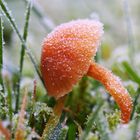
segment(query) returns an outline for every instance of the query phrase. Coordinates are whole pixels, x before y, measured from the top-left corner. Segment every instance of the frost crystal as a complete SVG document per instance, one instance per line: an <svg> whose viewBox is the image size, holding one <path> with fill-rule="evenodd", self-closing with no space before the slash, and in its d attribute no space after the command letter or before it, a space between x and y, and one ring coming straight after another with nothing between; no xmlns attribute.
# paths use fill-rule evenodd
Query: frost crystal
<svg viewBox="0 0 140 140"><path fill-rule="evenodd" d="M99 21L84 19L86 20L77 20L62 24L59 26L51 33L47 36L43 43L41 61L41 70L45 83L46 87L48 91L49 95L53 96L56 98L63 96L72 90L73 85L74 85L86 74L91 63L91 60L93 56L95 56L98 46L99 46L101 37L103 33L103 25Z"/></svg>

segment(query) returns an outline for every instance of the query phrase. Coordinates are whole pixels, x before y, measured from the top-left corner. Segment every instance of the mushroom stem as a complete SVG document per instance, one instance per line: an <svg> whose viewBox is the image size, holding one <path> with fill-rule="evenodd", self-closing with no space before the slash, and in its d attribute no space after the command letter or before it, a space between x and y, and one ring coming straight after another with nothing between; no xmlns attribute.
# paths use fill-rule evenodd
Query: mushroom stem
<svg viewBox="0 0 140 140"><path fill-rule="evenodd" d="M53 109L53 113L55 113L51 116L50 117L46 125L41 138L40 140L44 140L49 139L50 134L52 133L54 129L57 125L59 123L60 117L61 117L65 102L66 96L64 96L58 99L56 104Z"/></svg>
<svg viewBox="0 0 140 140"><path fill-rule="evenodd" d="M112 72L106 69L98 64L94 63L92 63L88 71L87 75L90 76L99 81L104 85L108 92L112 95L114 99L117 103L120 108L121 112L121 117L122 123L128 123L130 119L132 108L133 104L132 106L132 100L126 89L124 88L119 78L112 74Z"/></svg>

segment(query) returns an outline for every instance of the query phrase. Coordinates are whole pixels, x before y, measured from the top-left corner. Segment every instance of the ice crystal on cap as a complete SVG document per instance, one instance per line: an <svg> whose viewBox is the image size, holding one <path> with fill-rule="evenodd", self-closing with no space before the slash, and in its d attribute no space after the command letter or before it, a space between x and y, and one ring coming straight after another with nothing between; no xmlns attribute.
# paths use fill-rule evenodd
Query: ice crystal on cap
<svg viewBox="0 0 140 140"><path fill-rule="evenodd" d="M102 24L98 21L92 20L76 20L78 21L73 21L63 24L59 26L51 33L47 36L43 43L42 53L41 58L41 69L42 75L44 79L45 85L48 91L49 95L53 96L57 99L71 91L73 86L85 75L90 76L99 81L104 85L107 90L114 98L121 110L121 115L122 123L128 123L130 119L133 103L132 105L132 100L126 89L123 86L118 77L114 76L111 72L98 64L95 63L92 59L95 55L100 42L101 37L103 33L103 28Z"/></svg>
<svg viewBox="0 0 140 140"><path fill-rule="evenodd" d="M75 85L87 72L92 61L92 57L95 56L98 46L99 46L101 37L103 33L103 24L98 21L85 19L83 20L77 20L62 24L60 26L56 27L56 29L46 37L43 43L42 49L41 62L41 70L45 84L46 87L49 95L53 96L56 98L63 96L72 90L73 85Z"/></svg>

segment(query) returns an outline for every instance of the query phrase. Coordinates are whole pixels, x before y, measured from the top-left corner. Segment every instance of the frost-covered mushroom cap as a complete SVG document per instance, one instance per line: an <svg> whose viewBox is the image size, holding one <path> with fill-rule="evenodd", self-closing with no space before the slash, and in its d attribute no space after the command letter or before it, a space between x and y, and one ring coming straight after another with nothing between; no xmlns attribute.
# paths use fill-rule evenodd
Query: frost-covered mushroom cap
<svg viewBox="0 0 140 140"><path fill-rule="evenodd" d="M43 43L42 49L41 62L41 70L44 81L49 95L54 96L56 99L62 96L63 96L72 90L73 85L75 85L87 72L92 61L92 57L95 56L98 46L99 46L101 37L103 33L103 24L98 21L90 20L87 19L83 20L77 20L62 24L60 26L56 27L54 31L49 34L45 39Z"/></svg>

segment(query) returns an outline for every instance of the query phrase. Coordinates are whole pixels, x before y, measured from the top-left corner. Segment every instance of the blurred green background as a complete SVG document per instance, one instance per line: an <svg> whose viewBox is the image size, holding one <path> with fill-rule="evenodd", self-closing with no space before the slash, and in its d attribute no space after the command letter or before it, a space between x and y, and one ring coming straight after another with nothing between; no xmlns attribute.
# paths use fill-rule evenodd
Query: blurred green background
<svg viewBox="0 0 140 140"><path fill-rule="evenodd" d="M41 44L44 37L50 32L52 28L64 22L67 22L71 20L82 18L99 19L104 25L104 35L102 40L102 44L99 49L100 53L102 57L101 62L108 61L103 65L109 66L115 61L121 61L121 59L129 59L129 48L128 37L130 31L131 33L132 39L133 44L132 44L135 51L134 59L136 64L140 67L139 56L139 47L140 41L139 39L140 35L139 28L140 22L139 18L140 10L140 0L131 1L133 0L128 0L126 5L125 0L84 0L33 0L33 4L37 5L37 7L45 17L38 19L38 17L32 10L29 29L28 42L29 46L35 55L39 63L40 60ZM17 57L13 57L12 53L18 57L19 52L18 47L19 43L16 35L11 29L6 19L4 24L6 24L5 28L6 32L5 33L6 49L5 54L6 58L5 59L5 64L10 63L10 65L19 63ZM14 16L16 20L21 32L23 31L24 20L25 4L24 0L7 0L9 8L11 9ZM25 65L26 68L26 62Z"/></svg>

